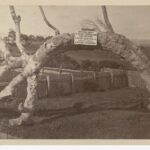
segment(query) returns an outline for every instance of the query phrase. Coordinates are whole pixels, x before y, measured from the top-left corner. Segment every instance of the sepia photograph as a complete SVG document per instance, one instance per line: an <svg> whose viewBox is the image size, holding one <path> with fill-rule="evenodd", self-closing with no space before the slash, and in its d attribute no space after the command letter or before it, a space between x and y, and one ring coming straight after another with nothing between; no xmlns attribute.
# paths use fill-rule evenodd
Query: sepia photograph
<svg viewBox="0 0 150 150"><path fill-rule="evenodd" d="M101 140L114 139L150 139L150 16L150 6L110 5L63 5L59 6L51 5L6 5L0 7L0 139L97 139Z"/></svg>

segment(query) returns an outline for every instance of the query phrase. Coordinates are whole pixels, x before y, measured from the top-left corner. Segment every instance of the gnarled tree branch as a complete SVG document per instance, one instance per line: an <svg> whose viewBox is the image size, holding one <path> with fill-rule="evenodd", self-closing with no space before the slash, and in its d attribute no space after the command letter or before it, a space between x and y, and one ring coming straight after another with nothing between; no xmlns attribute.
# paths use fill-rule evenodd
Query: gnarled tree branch
<svg viewBox="0 0 150 150"><path fill-rule="evenodd" d="M55 31L55 35L61 34L60 33L60 31L48 21L46 17L43 9L42 6L39 6L40 11L42 15L43 19L47 25Z"/></svg>
<svg viewBox="0 0 150 150"><path fill-rule="evenodd" d="M28 56L26 52L26 51L25 47L21 44L21 34L20 27L21 17L16 15L16 13L14 7L15 6L9 6L10 10L10 13L14 22L15 26L16 36L16 44L20 51L22 55Z"/></svg>
<svg viewBox="0 0 150 150"><path fill-rule="evenodd" d="M107 12L106 6L101 6L102 8L103 15L105 23L107 27L108 32L114 33L113 27L112 26L109 20Z"/></svg>
<svg viewBox="0 0 150 150"><path fill-rule="evenodd" d="M33 103L36 99L37 94L36 91L37 93L36 87L37 89L37 74L33 74L35 75L30 75L32 76L27 77L27 96L23 105L22 104L23 108L23 109L20 117L18 118L9 120L10 125L19 125L23 123L23 121L24 121L28 120L31 115L31 112L23 112L24 109L26 109L28 110L33 108ZM21 57L22 59L22 64L25 65L29 59L31 57L26 53L26 49L22 46L21 41L21 36L20 25L21 17L16 15L14 6L10 6L9 9L10 7L10 12L15 25L16 31L16 43L22 55ZM7 94L10 95L14 89L9 88L9 90L7 90Z"/></svg>

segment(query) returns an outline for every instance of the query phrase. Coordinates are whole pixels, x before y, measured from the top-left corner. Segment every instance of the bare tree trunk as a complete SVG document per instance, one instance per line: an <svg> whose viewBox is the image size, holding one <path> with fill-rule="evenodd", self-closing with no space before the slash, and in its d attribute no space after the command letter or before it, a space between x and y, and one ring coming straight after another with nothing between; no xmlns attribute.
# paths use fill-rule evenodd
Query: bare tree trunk
<svg viewBox="0 0 150 150"><path fill-rule="evenodd" d="M10 125L20 125L24 122L27 122L30 117L31 117L34 106L35 101L37 98L37 75L37 71L34 71L34 66L38 66L38 62L36 61L32 61L32 57L35 58L32 56L28 56L26 52L26 49L22 46L21 41L21 36L20 25L21 17L16 15L15 10L13 6L10 6L10 12L13 20L15 24L16 30L16 43L22 55L21 57L24 65L28 62L30 62L29 65L26 66L25 72L23 73L22 73L16 77L15 78L5 89L5 92L1 92L1 96L3 97L5 95L2 95L7 93L7 96L12 95L15 85L19 83L23 80L27 78L27 96L25 100L24 104L20 103L18 109L22 112L20 117L15 119L12 119L9 121ZM49 23L47 19L41 6L39 6L43 17L46 24L54 30L56 35L59 34L59 30ZM23 74L26 73L25 74L27 73L30 68L32 70L32 74L31 72L26 76ZM47 46L46 44L43 46ZM37 53L36 55L38 55Z"/></svg>
<svg viewBox="0 0 150 150"><path fill-rule="evenodd" d="M26 51L24 47L22 46L21 41L21 36L20 25L21 17L16 15L16 14L15 10L13 6L9 6L10 8L10 13L15 24L16 32L16 42L17 46L19 49L22 55L26 56L27 58L28 56L28 54L27 56Z"/></svg>
<svg viewBox="0 0 150 150"><path fill-rule="evenodd" d="M29 121L30 116L31 118L33 108L35 100L37 99L37 88L36 90L37 84L37 74L30 75L32 76L27 77L27 96L25 100L24 104L20 103L18 109L20 109L21 112L21 116L15 119L11 119L9 120L9 124L12 126L16 125L20 125L24 122ZM21 36L20 25L21 17L16 15L15 10L13 6L10 6L10 12L13 20L15 24L16 30L16 43L20 51L22 56L21 55L22 64L25 65L28 61L30 58L30 56L26 53L26 49L22 46L21 41ZM6 88L6 90L8 95L11 95L14 89L10 87ZM19 108L21 108L21 104L22 105L22 109Z"/></svg>
<svg viewBox="0 0 150 150"><path fill-rule="evenodd" d="M73 41L73 35L67 34L61 34L63 35L59 35L45 42L30 59L29 59L27 64L23 70L23 72L16 76L3 91L0 92L0 98L2 98L6 96L12 95L13 92L16 85L17 85L27 78L27 77L31 76L36 73L38 73L41 68L43 67L50 57L56 54L61 53L66 50L54 50L60 46L66 45L67 44Z"/></svg>
<svg viewBox="0 0 150 150"><path fill-rule="evenodd" d="M46 17L43 9L42 6L39 6L40 11L42 15L44 22L51 28L55 31L55 35L61 34L60 33L60 31L48 21Z"/></svg>
<svg viewBox="0 0 150 150"><path fill-rule="evenodd" d="M31 123L31 120L29 119L33 119L31 117L33 113L35 104L34 105L36 98L37 100L37 86L38 84L37 75L35 74L27 78L27 96L24 103L25 104L21 103L19 105L19 111L21 111L21 115L18 118L12 119L9 120L9 124L12 126L21 125L24 123Z"/></svg>
<svg viewBox="0 0 150 150"><path fill-rule="evenodd" d="M108 32L110 32L114 33L114 31L112 26L109 20L107 12L106 6L101 6L102 8L103 15L105 23L108 29Z"/></svg>

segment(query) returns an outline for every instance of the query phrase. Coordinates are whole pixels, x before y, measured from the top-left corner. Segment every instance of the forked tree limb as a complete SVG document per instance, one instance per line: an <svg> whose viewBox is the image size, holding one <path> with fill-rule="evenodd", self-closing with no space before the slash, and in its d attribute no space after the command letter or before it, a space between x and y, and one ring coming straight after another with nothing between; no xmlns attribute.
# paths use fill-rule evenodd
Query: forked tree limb
<svg viewBox="0 0 150 150"><path fill-rule="evenodd" d="M9 6L11 16L13 20L15 25L16 37L16 44L20 51L22 55L28 56L26 52L26 51L25 47L21 44L21 34L20 27L21 17L16 15L16 13L14 7L15 6Z"/></svg>
<svg viewBox="0 0 150 150"><path fill-rule="evenodd" d="M15 78L5 89L6 92L0 94L2 95L1 96L5 93L5 94L7 93L8 96L12 94L14 90L14 88L13 87L18 83L24 79L27 79L27 95L24 103L20 103L19 106L20 109L21 107L21 114L18 118L9 120L9 124L12 126L16 125L20 125L24 122L28 121L32 114L33 109L34 105L35 100L36 102L37 96L37 82L38 84L37 76L38 76L37 72L32 71L34 72L28 76L29 77L23 78L23 73L22 73L16 77ZM28 69L28 65L26 68L27 70L33 67L35 64L34 62L30 61L30 58L33 56L28 56L25 49L22 45L21 42L21 38L20 25L21 17L16 15L14 6L10 6L10 12L16 28L16 43L22 55L22 57L21 55L22 61L25 65L29 60L31 65ZM46 18L43 10L41 6L40 8L41 12L46 23L54 30L56 35L59 34L59 30L57 29L48 22ZM14 81L15 79L15 83Z"/></svg>
<svg viewBox="0 0 150 150"><path fill-rule="evenodd" d="M0 68L0 77L2 77L5 72L11 69L20 68L18 67L23 67L22 58L20 57L15 57L11 56L11 54L7 47L7 46L6 42L2 39L0 39L0 50L1 56L3 60L3 63L1 63Z"/></svg>
<svg viewBox="0 0 150 150"><path fill-rule="evenodd" d="M38 82L37 75L35 74L27 78L27 93L28 93L24 103L20 103L19 106L19 111L21 111L21 115L18 118L12 119L9 120L9 124L12 126L16 126L21 125L25 122L29 122L29 118L31 118L32 114L33 113L35 104L34 105L35 101L36 99L37 101L37 87L38 83L37 80Z"/></svg>
<svg viewBox="0 0 150 150"><path fill-rule="evenodd" d="M49 27L55 31L55 35L61 34L59 33L61 32L57 29L59 28L57 28L48 21L48 19L47 19L43 9L42 6L39 6L40 11L42 15L44 21Z"/></svg>
<svg viewBox="0 0 150 150"><path fill-rule="evenodd" d="M13 126L14 125L21 125L23 121L28 120L31 115L31 112L23 112L25 108L26 109L29 111L29 110L33 109L33 104L37 98L37 88L36 90L37 84L37 76L39 75L35 74L34 75L28 76L27 79L27 94L24 104L20 103L22 104L22 109L23 107L20 117L19 117L15 119L11 119L9 120L9 124ZM10 6L9 9L10 7L10 12L15 25L16 33L16 44L19 49L21 53L22 63L24 66L27 63L30 57L26 52L26 50L22 44L21 41L21 36L20 25L21 17L16 15L14 6ZM10 94L11 90L8 90L8 95ZM20 107L20 104L19 105Z"/></svg>
<svg viewBox="0 0 150 150"><path fill-rule="evenodd" d="M106 6L101 6L104 19L105 23L107 27L107 30L112 33L114 33L113 27L112 26L108 17L107 9Z"/></svg>

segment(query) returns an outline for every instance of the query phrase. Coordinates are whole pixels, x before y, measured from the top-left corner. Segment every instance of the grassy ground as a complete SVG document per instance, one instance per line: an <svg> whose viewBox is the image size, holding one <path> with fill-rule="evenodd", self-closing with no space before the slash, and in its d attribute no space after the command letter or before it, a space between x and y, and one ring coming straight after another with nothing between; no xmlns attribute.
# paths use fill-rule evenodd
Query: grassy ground
<svg viewBox="0 0 150 150"><path fill-rule="evenodd" d="M34 122L33 124L29 125L11 128L5 127L2 128L3 119L7 119L15 117L19 115L15 110L16 108L16 103L15 101L9 104L4 103L0 105L0 113L1 131L0 138L14 138L37 139L92 139L146 139L150 138L150 113L143 108L147 102L148 94L146 91L139 89L132 89L126 88L117 90L100 92L84 93L75 94L71 96L58 97L39 100L37 102L37 108L33 118ZM12 109L8 111L8 107Z"/></svg>

